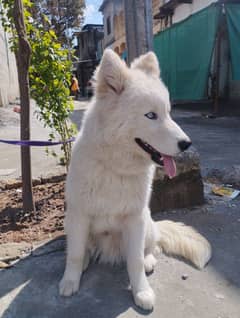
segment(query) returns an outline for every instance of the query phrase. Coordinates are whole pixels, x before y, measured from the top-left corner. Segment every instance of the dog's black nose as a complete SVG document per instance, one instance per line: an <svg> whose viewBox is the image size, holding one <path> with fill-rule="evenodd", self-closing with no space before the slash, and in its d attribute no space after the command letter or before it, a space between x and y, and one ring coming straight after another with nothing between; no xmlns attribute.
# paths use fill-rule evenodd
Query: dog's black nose
<svg viewBox="0 0 240 318"><path fill-rule="evenodd" d="M178 142L178 146L181 151L185 151L186 150L190 147L192 143L191 141L182 140Z"/></svg>

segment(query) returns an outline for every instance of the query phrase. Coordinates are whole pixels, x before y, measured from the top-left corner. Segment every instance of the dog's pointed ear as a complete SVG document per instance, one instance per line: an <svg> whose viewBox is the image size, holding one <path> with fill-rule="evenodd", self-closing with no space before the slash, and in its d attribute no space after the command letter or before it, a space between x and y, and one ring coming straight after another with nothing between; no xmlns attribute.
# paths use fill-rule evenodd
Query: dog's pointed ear
<svg viewBox="0 0 240 318"><path fill-rule="evenodd" d="M149 52L145 54L136 59L132 62L131 67L133 69L139 69L146 73L147 74L155 77L159 77L160 75L160 69L157 57L156 56L153 52Z"/></svg>
<svg viewBox="0 0 240 318"><path fill-rule="evenodd" d="M95 73L96 89L96 93L104 94L110 91L115 92L113 93L120 94L124 90L125 82L128 77L129 70L125 62L121 60L119 56L111 49L105 49L101 62Z"/></svg>

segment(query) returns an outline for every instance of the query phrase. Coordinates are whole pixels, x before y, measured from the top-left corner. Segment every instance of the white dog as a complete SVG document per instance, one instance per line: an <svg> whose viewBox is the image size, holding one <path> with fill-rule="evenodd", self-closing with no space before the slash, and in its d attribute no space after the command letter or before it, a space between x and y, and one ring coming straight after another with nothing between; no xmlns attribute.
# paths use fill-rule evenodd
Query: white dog
<svg viewBox="0 0 240 318"><path fill-rule="evenodd" d="M149 202L154 171L154 163L162 165L168 177L174 177L176 173L176 168L173 157L190 146L190 139L170 117L170 104L168 91L159 77L160 73L158 62L154 53L148 53L135 60L130 68L111 50L105 50L101 63L95 75L96 82L95 95L88 110L85 115L83 125L74 147L66 187L67 212L65 222L65 230L67 237L67 257L65 273L60 283L60 295L69 296L78 291L82 273L87 267L91 257L96 257L101 261L113 263L121 261L126 261L131 286L135 303L144 309L151 310L154 305L155 295L146 278L145 272L151 272L156 264L155 254L161 247L165 252L182 256L191 261L200 269L209 261L211 254L211 248L207 240L194 230L182 224L169 221L154 222L151 217L149 207Z"/></svg>

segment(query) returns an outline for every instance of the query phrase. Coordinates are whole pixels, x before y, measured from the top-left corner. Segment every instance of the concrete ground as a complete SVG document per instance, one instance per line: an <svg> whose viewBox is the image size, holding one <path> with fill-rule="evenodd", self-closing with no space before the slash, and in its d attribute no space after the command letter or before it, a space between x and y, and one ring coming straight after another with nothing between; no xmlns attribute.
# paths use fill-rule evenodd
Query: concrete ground
<svg viewBox="0 0 240 318"><path fill-rule="evenodd" d="M11 268L0 271L0 318L59 318L63 317L104 318L122 317L130 318L147 316L157 318L240 318L240 250L239 246L240 236L240 197L230 201L225 201L207 193L205 205L201 207L155 214L156 219L170 219L192 225L208 238L213 248L213 256L208 266L201 272L181 260L161 255L155 271L148 279L156 293L156 305L153 312L149 313L139 309L134 305L125 266L113 267L106 265L92 264L82 278L80 291L74 296L68 299L62 298L58 295L58 284L64 269L65 253L63 252L64 240L60 239L56 247L56 242L40 247L29 256L21 260ZM200 153L202 166L204 175L209 169L218 167L222 168L235 164L239 164L239 146L240 127L238 118L230 118L208 119L195 112L184 112L174 109L173 116L189 134ZM0 145L1 158L0 169L16 168L19 162L13 149ZM55 168L55 163L49 161L41 154L33 150L33 163L35 174L50 172ZM17 121L15 126L4 127L0 128L0 138L16 138ZM82 113L82 108L85 104L80 103L72 116L72 120L80 125ZM42 129L36 124L33 136L42 138L46 136Z"/></svg>
<svg viewBox="0 0 240 318"><path fill-rule="evenodd" d="M53 150L58 154L58 158L46 154L46 147L32 147L32 173L33 177L45 176L47 174L56 174L65 172L65 168L59 165L59 157L61 154L60 146L49 147L49 153ZM21 174L20 146L17 146L0 143L0 151L1 155L0 166L0 180L19 177ZM12 140L19 140L20 130L20 115L12 111L14 105L9 105L9 107L4 108L0 108L0 139ZM34 104L32 101L31 124L31 140L48 140L50 130L43 127L43 124L38 121L33 113L36 109ZM87 103L83 101L84 102L75 102L75 107L74 116L77 124L80 119Z"/></svg>
<svg viewBox="0 0 240 318"><path fill-rule="evenodd" d="M188 133L192 140L194 146L198 151L200 155L201 167L203 175L206 175L211 169L222 169L230 167L234 165L240 165L240 151L239 147L240 141L240 117L220 117L213 119L202 116L200 112L196 111L184 111L177 108L174 108L172 112L174 118L184 130Z"/></svg>
<svg viewBox="0 0 240 318"><path fill-rule="evenodd" d="M166 318L170 317L179 318L240 318L240 251L239 247L240 235L240 222L239 199L228 202L219 200L209 200L205 207L154 215L155 219L170 219L184 222L193 226L208 238L213 248L213 257L209 264L204 270L200 271L178 259L168 257L164 255L159 255L159 261L153 274L149 276L149 280L156 293L156 304L153 312L145 312L139 309L134 305L131 293L129 289L129 282L125 266L113 267L106 265L92 264L82 278L80 291L74 296L70 298L63 298L58 295L58 284L64 269L65 254L58 245L52 247L48 246L38 248L32 255L20 261L12 268L0 271L0 317L5 318L63 318L67 317L104 318L127 317L125 318L143 317ZM61 239L61 248L65 240Z"/></svg>

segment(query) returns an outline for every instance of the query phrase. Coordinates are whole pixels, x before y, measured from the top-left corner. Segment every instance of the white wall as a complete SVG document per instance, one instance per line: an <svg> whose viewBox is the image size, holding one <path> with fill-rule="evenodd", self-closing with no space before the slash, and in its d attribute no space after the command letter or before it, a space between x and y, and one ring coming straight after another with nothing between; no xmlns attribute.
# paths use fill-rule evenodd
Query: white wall
<svg viewBox="0 0 240 318"><path fill-rule="evenodd" d="M19 95L18 85L17 70L15 58L14 53L10 52L7 35L3 30L3 29L0 23L0 106L6 106L9 102L13 102Z"/></svg>
<svg viewBox="0 0 240 318"><path fill-rule="evenodd" d="M104 46L108 45L111 41L113 38L114 32L113 28L114 24L114 5L112 1L110 1L105 5L103 14L104 30ZM111 33L109 34L107 34L107 18L110 17L111 23Z"/></svg>
<svg viewBox="0 0 240 318"><path fill-rule="evenodd" d="M193 3L191 4L182 4L178 6L177 7L174 12L173 19L173 23L177 23L186 18L190 15L195 13L204 8L208 6L212 3L216 2L218 0L193 0Z"/></svg>

